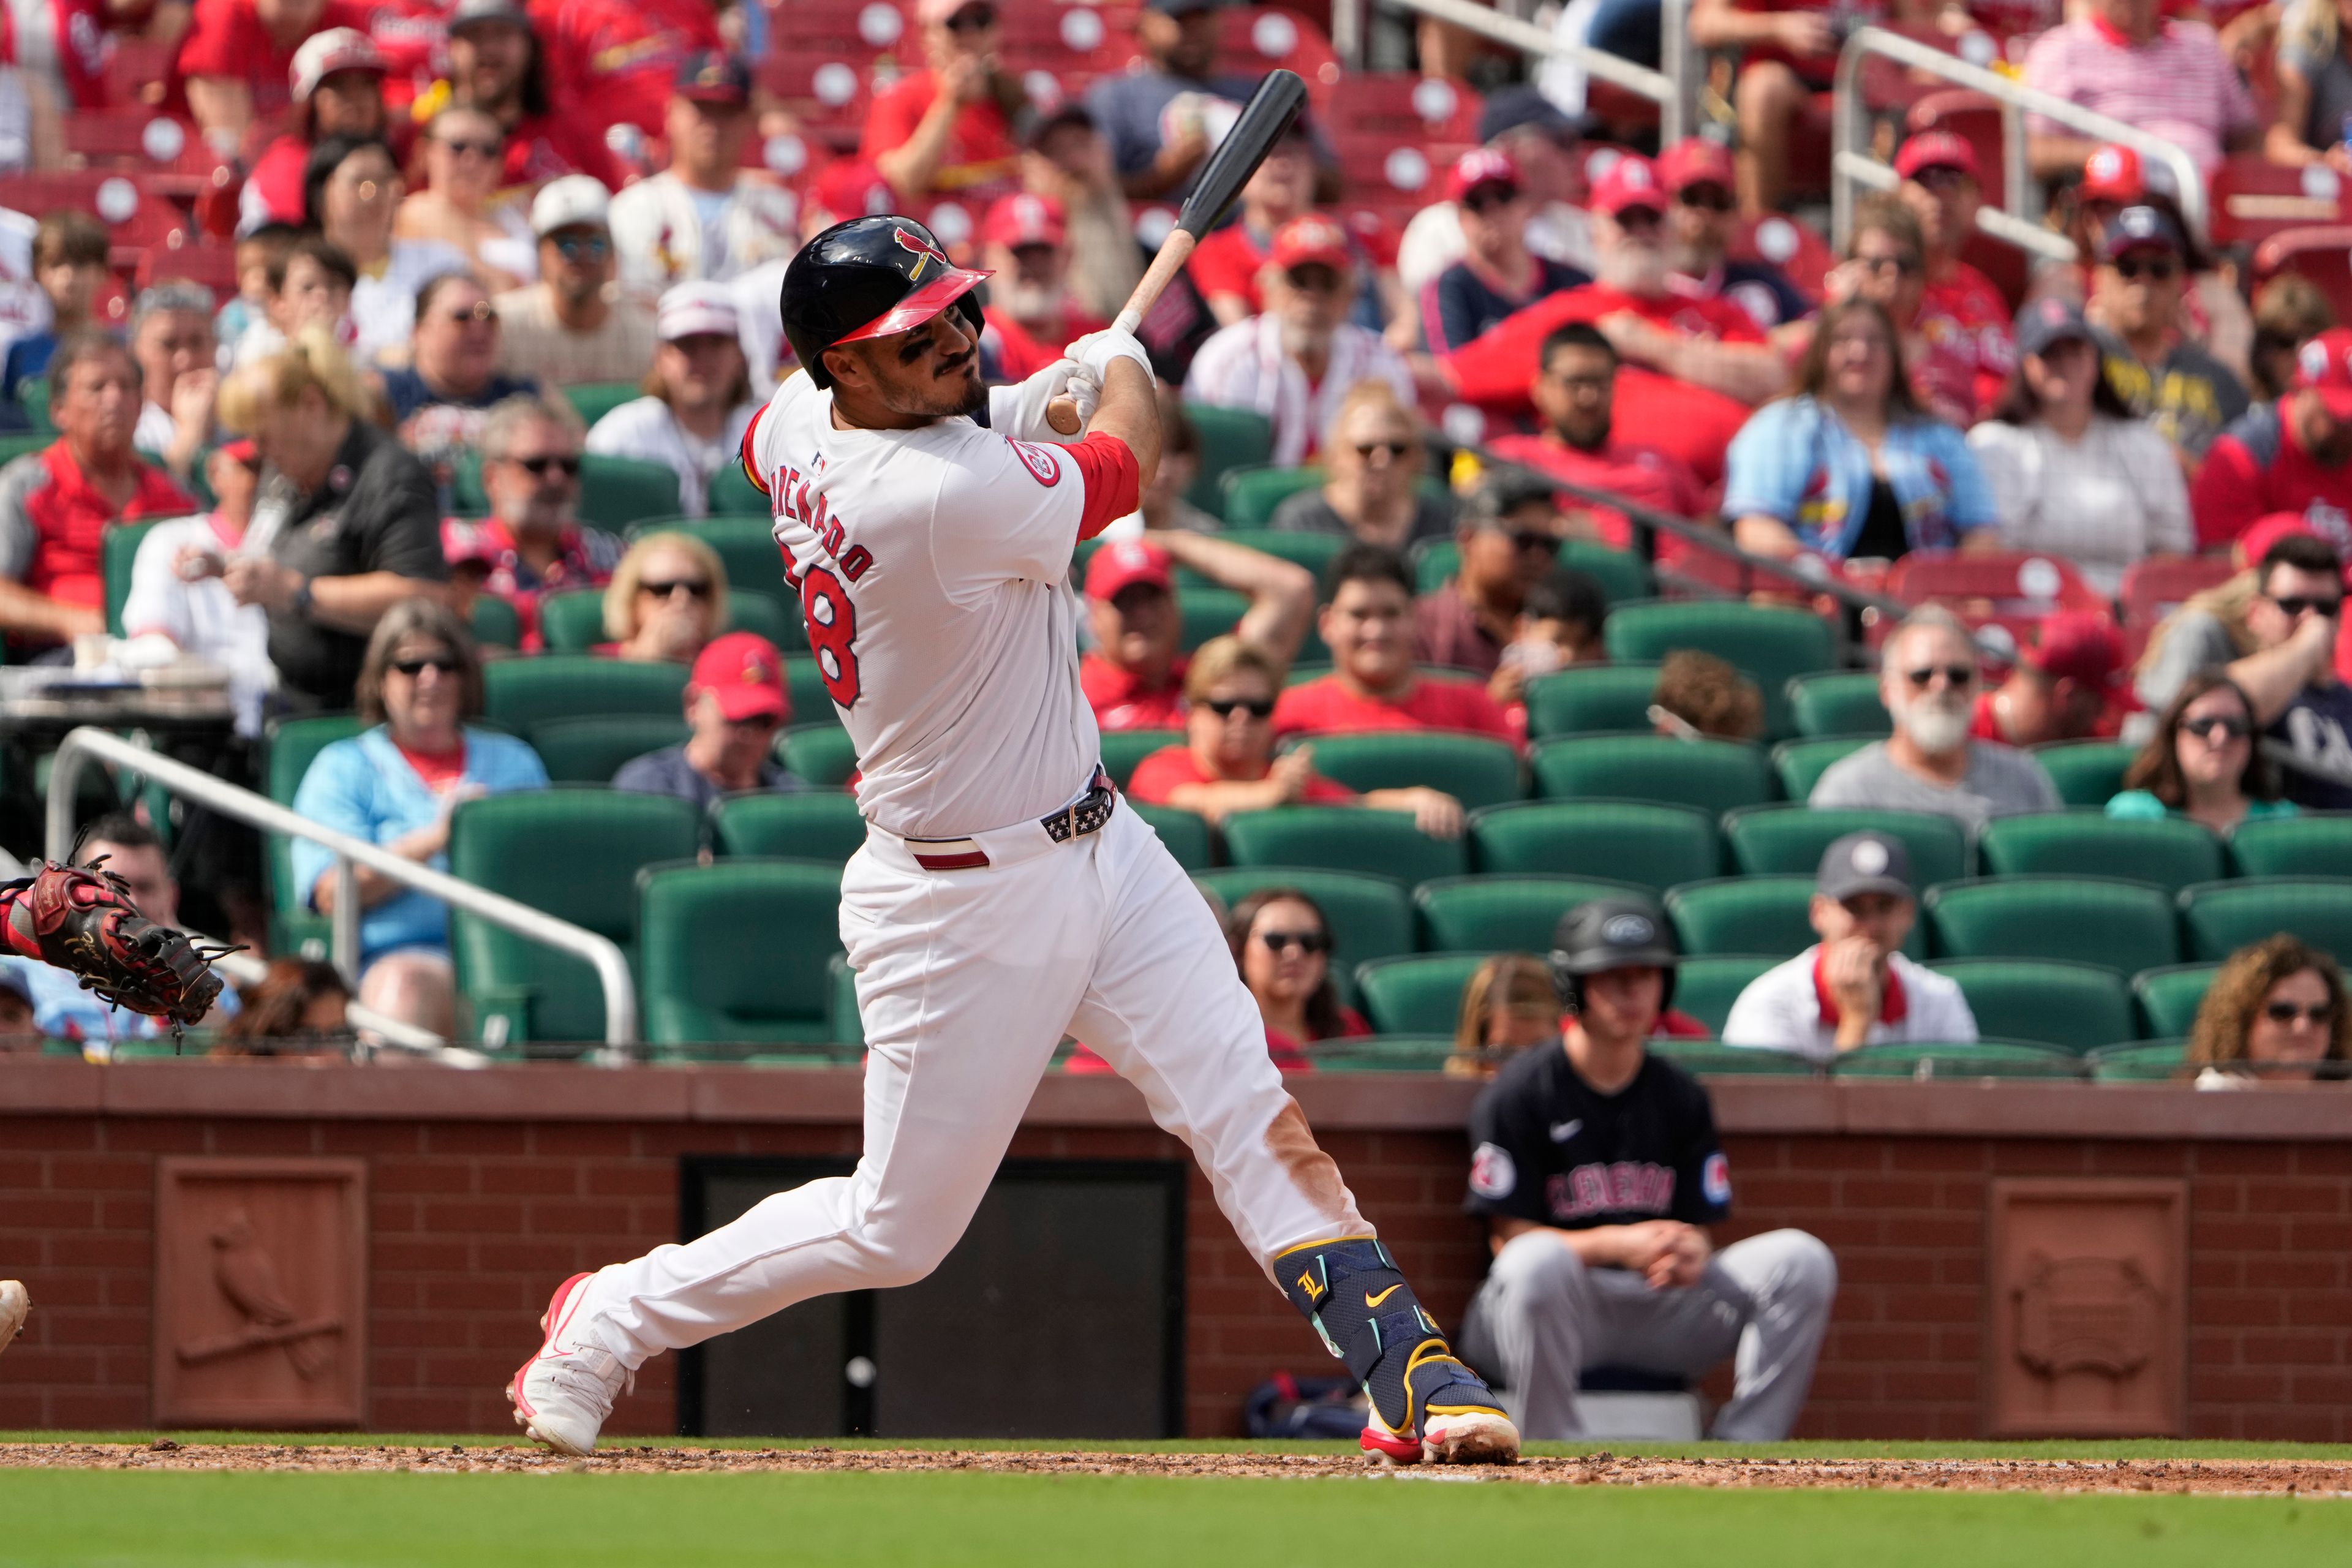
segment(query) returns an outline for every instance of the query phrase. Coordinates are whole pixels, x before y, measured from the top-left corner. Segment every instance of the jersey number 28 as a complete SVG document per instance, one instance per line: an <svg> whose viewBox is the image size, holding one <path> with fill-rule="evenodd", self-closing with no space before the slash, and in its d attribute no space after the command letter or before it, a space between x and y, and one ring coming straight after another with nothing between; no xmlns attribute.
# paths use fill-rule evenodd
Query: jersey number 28
<svg viewBox="0 0 2352 1568"><path fill-rule="evenodd" d="M835 573L824 567L813 565L803 571L800 590L808 639L824 687L835 703L844 710L853 707L861 692L859 668L854 646L856 634L856 609Z"/></svg>

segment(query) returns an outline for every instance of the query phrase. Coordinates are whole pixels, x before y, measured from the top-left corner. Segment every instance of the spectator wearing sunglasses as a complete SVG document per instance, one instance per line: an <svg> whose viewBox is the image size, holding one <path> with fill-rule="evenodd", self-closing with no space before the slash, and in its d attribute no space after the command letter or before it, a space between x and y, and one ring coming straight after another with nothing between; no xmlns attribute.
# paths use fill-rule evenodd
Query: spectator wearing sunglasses
<svg viewBox="0 0 2352 1568"><path fill-rule="evenodd" d="M487 410L508 398L535 393L535 384L499 370L502 321L486 287L470 274L451 271L431 279L418 292L409 365L382 373L383 394L404 441L421 454L478 445Z"/></svg>
<svg viewBox="0 0 2352 1568"><path fill-rule="evenodd" d="M1018 149L1012 133L1013 121L1027 108L1026 91L999 57L1004 36L995 0L918 0L914 8L927 65L878 93L868 110L860 155L875 163L895 190L909 202L948 196L982 205L1017 188Z"/></svg>
<svg viewBox="0 0 2352 1568"><path fill-rule="evenodd" d="M2106 378L2136 416L2148 417L2181 456L2184 469L2191 472L2221 431L2247 411L2250 397L2235 374L2184 331L2183 306L2189 273L2198 262L2184 229L2169 213L2155 205L2138 205L2121 209L2102 231L2085 316L2099 331Z"/></svg>
<svg viewBox="0 0 2352 1568"><path fill-rule="evenodd" d="M1527 247L1538 255L1590 273L1596 263L1590 216L1580 205L1585 194L1581 125L1559 110L1537 86L1524 84L1501 89L1487 96L1477 130L1483 146L1509 156L1517 172L1520 188L1530 210L1524 230ZM1434 203L1413 215L1401 237L1396 265L1402 286L1416 295L1468 251L1457 205L1450 200Z"/></svg>
<svg viewBox="0 0 2352 1568"><path fill-rule="evenodd" d="M1269 524L1275 531L1349 535L1357 541L1404 552L1423 541L1449 538L1454 527L1454 507L1449 496L1429 494L1421 482L1429 474L1423 428L1418 411L1385 380L1366 380L1346 390L1322 445L1324 484L1286 497L1273 512Z"/></svg>
<svg viewBox="0 0 2352 1568"><path fill-rule="evenodd" d="M481 659L471 635L456 613L436 599L416 597L395 604L376 621L356 679L356 706L372 729L323 748L305 773L291 806L298 816L380 847L403 858L446 872L451 816L458 805L484 795L546 787L548 777L536 753L520 738L473 725L484 703ZM454 1026L454 990L445 905L362 867L357 870L362 969L359 1003L448 1038ZM296 881L317 913L334 913L337 879L331 854L321 846L298 839L292 849Z"/></svg>
<svg viewBox="0 0 2352 1568"><path fill-rule="evenodd" d="M1192 655L1184 679L1186 742L1147 755L1130 777L1127 792L1141 803L1192 810L1216 825L1234 814L1297 804L1343 805L1459 818L1459 803L1433 788L1414 787L1372 791L1360 795L1315 772L1309 744L1275 755L1272 715L1281 686L1281 667L1258 647L1232 636L1211 639Z"/></svg>
<svg viewBox="0 0 2352 1568"><path fill-rule="evenodd" d="M675 795L704 813L723 795L751 792L793 793L808 786L776 763L772 753L777 736L792 717L781 654L772 643L753 632L733 632L713 639L695 660L683 699L690 735L684 742L630 760L616 772L612 785L621 791Z"/></svg>
<svg viewBox="0 0 2352 1568"><path fill-rule="evenodd" d="M2199 1089L2233 1089L2251 1081L2308 1081L2352 1079L2352 1026L2342 973L2333 957L2283 932L2237 951L2221 965L2206 993L2193 1024L2186 1055Z"/></svg>
<svg viewBox="0 0 2352 1568"><path fill-rule="evenodd" d="M2284 396L2246 411L2214 441L2197 474L2191 498L2199 549L2211 550L2226 545L2267 514L2287 512L2340 519L2352 516L2352 329L2332 328L2310 339L2296 351L2291 388Z"/></svg>
<svg viewBox="0 0 2352 1568"><path fill-rule="evenodd" d="M745 431L758 410L740 336L740 321L732 293L725 286L705 282L678 284L662 296L656 318L657 345L639 397L611 409L589 432L586 448L590 453L667 464L677 475L680 514L695 518L707 514L709 482L723 468L738 461Z"/></svg>
<svg viewBox="0 0 2352 1568"><path fill-rule="evenodd" d="M601 655L635 661L692 663L727 619L729 585L722 562L707 542L683 531L665 531L645 535L631 546L614 572L605 592L603 624L610 641L593 650Z"/></svg>
<svg viewBox="0 0 2352 1568"><path fill-rule="evenodd" d="M1323 911L1310 897L1294 888L1268 888L1244 898L1235 904L1226 929L1242 978L1257 1004L1267 1032L1268 1047L1278 1064L1296 1071L1293 1063L1313 1058L1306 1047L1321 1041L1370 1036L1373 1032L1361 1016L1340 1002L1330 974L1331 933Z"/></svg>
<svg viewBox="0 0 2352 1568"><path fill-rule="evenodd" d="M609 219L611 197L602 184L589 175L572 174L542 185L530 206L530 226L536 237L539 282L495 297L501 325L500 369L509 374L534 379L547 388L635 380L654 359L656 333L653 310L614 289L617 266Z"/></svg>
<svg viewBox="0 0 2352 1568"><path fill-rule="evenodd" d="M1760 327L1768 331L1809 316L1815 306L1775 265L1759 258L1729 257L1737 208L1736 180L1731 155L1717 142L1693 135L1664 149L1656 163L1660 181L1672 202L1667 221L1668 257L1677 282L1700 298L1727 298L1745 310Z"/></svg>
<svg viewBox="0 0 2352 1568"><path fill-rule="evenodd" d="M133 562L131 588L122 611L124 635L130 637L161 636L188 655L226 668L239 735L259 739L265 701L278 682L268 655L268 616L256 605L239 605L222 581L223 567L242 544L260 479L262 458L253 440L236 438L214 448L205 458L205 473L215 503L208 513L156 523L142 537Z"/></svg>
<svg viewBox="0 0 2352 1568"><path fill-rule="evenodd" d="M2312 535L2289 533L2271 545L2256 565L2255 597L2245 610L2245 625L2256 649L2227 666L2227 673L2252 701L2254 721L2291 753L2285 773L2285 795L2306 808L2352 810L2352 689L2338 678L2335 664L2345 593L2342 557L2331 544Z"/></svg>
<svg viewBox="0 0 2352 1568"><path fill-rule="evenodd" d="M1085 582L1088 626L1098 647L1081 659L1079 679L1099 726L1105 730L1167 728L1181 722L1189 667L1181 651L1183 620L1173 572L1181 564L1219 588L1245 595L1249 604L1233 633L1286 668L1302 642L1315 604L1315 581L1306 568L1226 541L1173 531L1104 544L1088 563Z"/></svg>
<svg viewBox="0 0 2352 1568"><path fill-rule="evenodd" d="M547 593L606 584L626 548L617 535L580 522L582 429L577 414L565 398L532 394L510 398L491 408L480 431L481 482L491 513L478 521L445 521L441 537L463 612L469 614L472 594L486 591L515 606L521 627L523 652L537 652L543 646L538 617L540 601Z"/></svg>
<svg viewBox="0 0 2352 1568"><path fill-rule="evenodd" d="M1434 590L1416 597L1414 654L1417 662L1475 671L1489 678L1488 694L1506 706L1521 699L1524 667L1501 668L1503 650L1514 640L1528 591L1549 577L1556 566L1561 527L1549 486L1537 479L1489 475L1472 494L1455 534L1458 554L1457 569Z"/></svg>
<svg viewBox="0 0 2352 1568"><path fill-rule="evenodd" d="M1948 132L1930 132L1910 137L1897 153L1898 198L1917 220L1923 244L1924 279L1916 330L1933 353L1967 365L1969 386L1949 389L1963 426L1983 415L1998 398L2015 365L2011 317L2004 296L1982 273L1959 258L1974 233L1981 195L1975 152L1966 141Z"/></svg>
<svg viewBox="0 0 2352 1568"><path fill-rule="evenodd" d="M1839 760L1822 773L1808 799L1812 806L1922 811L1954 818L1972 832L1997 816L2061 809L2063 803L2042 764L2027 752L1971 735L1979 669L1977 647L1966 626L1948 612L1932 606L1914 611L1883 647L1879 694L1893 721L1893 734Z"/></svg>
<svg viewBox="0 0 2352 1568"><path fill-rule="evenodd" d="M1476 338L1511 314L1549 295L1592 281L1591 273L1532 253L1526 239L1531 208L1516 162L1500 151L1482 146L1461 156L1447 178L1448 198L1454 204L1466 247L1465 255L1428 283L1421 296L1421 321L1429 352L1441 357Z"/></svg>
<svg viewBox="0 0 2352 1568"><path fill-rule="evenodd" d="M2222 670L2209 668L2191 677L2168 704L2150 739L2125 773L2122 790L2106 803L2107 816L2138 821L2182 816L2224 837L2242 822L2297 815L2299 807L2282 798L2278 768L2256 745L2252 700Z"/></svg>
<svg viewBox="0 0 2352 1568"><path fill-rule="evenodd" d="M426 184L404 197L395 217L394 235L402 239L440 241L460 251L477 275L496 289L509 289L530 280L536 273L536 247L522 193L501 187L506 132L493 115L476 108L447 107L434 115L420 142Z"/></svg>

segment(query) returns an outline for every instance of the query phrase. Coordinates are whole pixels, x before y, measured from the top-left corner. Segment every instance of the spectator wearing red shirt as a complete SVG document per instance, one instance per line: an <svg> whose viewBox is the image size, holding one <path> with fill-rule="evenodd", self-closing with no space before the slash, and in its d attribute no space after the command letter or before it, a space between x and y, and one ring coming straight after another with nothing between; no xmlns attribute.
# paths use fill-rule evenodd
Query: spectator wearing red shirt
<svg viewBox="0 0 2352 1568"><path fill-rule="evenodd" d="M383 140L393 128L383 91L389 65L382 50L364 34L351 27L335 27L312 35L295 51L289 69L292 107L291 129L272 140L255 161L239 196L239 230L246 233L269 223L300 226L304 217L303 181L310 151L316 140L336 135Z"/></svg>
<svg viewBox="0 0 2352 1568"><path fill-rule="evenodd" d="M624 183L624 171L604 142L598 124L556 101L541 42L520 0L458 0L448 18L448 104L485 110L497 119L507 133L503 176L507 184L534 186L568 174L585 174L614 190Z"/></svg>
<svg viewBox="0 0 2352 1568"><path fill-rule="evenodd" d="M2299 513L2340 551L2352 546L2352 329L2336 328L2314 337L2299 349L2292 391L2275 402L2253 407L2231 424L2209 449L2193 484L2191 501L2199 548L2209 551L2228 545L2266 514Z"/></svg>
<svg viewBox="0 0 2352 1568"><path fill-rule="evenodd" d="M1967 142L1950 133L1931 132L1911 137L1898 152L1895 167L1901 177L1900 198L1917 219L1925 249L1925 289L1914 330L1934 361L1967 367L1970 380L1963 427L1987 413L1999 397L2016 364L2011 312L2000 290L1979 271L1958 258L1975 230L1981 187L1974 152ZM1958 386L1939 390L1941 400L1958 401Z"/></svg>
<svg viewBox="0 0 2352 1568"><path fill-rule="evenodd" d="M1314 597L1314 580L1304 568L1237 544L1178 530L1101 545L1088 565L1085 585L1090 625L1099 649L1081 658L1080 682L1101 730L1174 728L1182 718L1188 664L1181 653L1183 621L1173 574L1178 564L1250 601L1234 633L1286 668L1303 640Z"/></svg>
<svg viewBox="0 0 2352 1568"><path fill-rule="evenodd" d="M1430 281L1422 293L1420 314L1428 351L1441 356L1472 341L1511 314L1552 294L1592 281L1583 270L1532 254L1525 240L1531 206L1523 191L1517 166L1506 153L1479 147L1461 156L1448 176L1448 199L1454 204L1466 247L1465 255Z"/></svg>
<svg viewBox="0 0 2352 1568"><path fill-rule="evenodd" d="M1603 490L1679 518L1698 519L1708 511L1704 488L1685 463L1654 447L1619 438L1613 410L1619 361L1614 348L1598 328L1584 322L1570 322L1552 330L1542 343L1540 367L1530 392L1544 428L1538 434L1501 436L1487 443L1494 455L1572 483ZM1633 546L1631 521L1622 511L1563 492L1556 501L1573 531L1621 549ZM1675 547L1661 540L1661 558L1673 558Z"/></svg>
<svg viewBox="0 0 2352 1568"><path fill-rule="evenodd" d="M1313 208L1317 174L1311 134L1303 119L1295 121L1244 186L1235 220L1200 240L1186 265L1190 277L1221 325L1229 325L1260 312L1265 308L1259 276L1268 263L1275 233Z"/></svg>
<svg viewBox="0 0 2352 1568"><path fill-rule="evenodd" d="M861 150L902 196L911 201L947 195L984 203L1017 188L1018 150L1011 124L1026 106L1025 89L998 58L1003 33L993 0L919 0L916 6L928 67L907 75L877 96L870 106Z"/></svg>
<svg viewBox="0 0 2352 1568"><path fill-rule="evenodd" d="M19 458L0 470L0 628L19 647L47 647L106 630L101 564L103 533L117 521L192 515L201 508L163 474L135 458L131 441L142 404L141 369L124 344L100 330L85 329L68 334L50 359L51 416L60 437L45 450Z"/></svg>
<svg viewBox="0 0 2352 1568"><path fill-rule="evenodd" d="M200 131L221 135L231 147L241 142L249 126L280 117L291 104L290 82L295 53L306 38L323 28L351 26L364 29L365 17L343 0L195 0L187 33L181 41L173 69L174 97L184 101Z"/></svg>
<svg viewBox="0 0 2352 1568"><path fill-rule="evenodd" d="M1768 331L1808 317L1815 304L1769 260L1730 258L1737 203L1733 159L1719 142L1692 135L1664 149L1656 164L1661 183L1672 200L1667 224L1669 258L1676 289L1701 298L1729 298Z"/></svg>
<svg viewBox="0 0 2352 1568"><path fill-rule="evenodd" d="M2054 742L2115 738L2126 716L2140 707L2131 691L2130 663L2120 634L2105 614L2066 610L2048 616L2037 629L2032 647L2020 654L2009 676L1998 686L1979 693L1974 706L1970 732L1975 738L2022 748Z"/></svg>
<svg viewBox="0 0 2352 1568"><path fill-rule="evenodd" d="M1439 729L1475 732L1517 741L1517 735L1504 710L1476 683L1422 678L1413 668L1414 615L1412 574L1401 555L1378 546L1355 544L1334 556L1324 579L1329 601L1320 612L1319 631L1334 659L1334 673L1283 690L1274 713L1276 736L1402 729Z"/></svg>
<svg viewBox="0 0 2352 1568"><path fill-rule="evenodd" d="M546 594L607 584L626 548L620 537L578 521L583 432L578 415L562 397L531 394L515 395L494 405L483 419L477 443L481 458L481 484L491 514L478 521L444 521L443 551L464 599L467 584L506 601L517 610L523 652L538 652L543 645L538 610Z"/></svg>
<svg viewBox="0 0 2352 1568"><path fill-rule="evenodd" d="M1021 381L1060 360L1067 344L1108 324L1086 314L1076 304L1067 289L1070 263L1065 212L1055 198L1023 193L1003 197L990 209L982 226L983 265L995 275L984 317L983 348L993 352L998 377L1006 382Z"/></svg>
<svg viewBox="0 0 2352 1568"><path fill-rule="evenodd" d="M1502 653L1516 639L1528 593L1556 568L1559 532L1549 487L1537 480L1489 475L1472 496L1457 528L1458 564L1455 572L1433 592L1419 595L1415 606L1414 655L1417 662L1477 671L1489 677L1488 694L1500 705L1519 700L1525 675L1519 664L1503 667Z"/></svg>
<svg viewBox="0 0 2352 1568"><path fill-rule="evenodd" d="M709 0L531 0L530 16L560 105L598 135L614 124L632 124L649 135L662 133L673 82L691 56L727 48Z"/></svg>

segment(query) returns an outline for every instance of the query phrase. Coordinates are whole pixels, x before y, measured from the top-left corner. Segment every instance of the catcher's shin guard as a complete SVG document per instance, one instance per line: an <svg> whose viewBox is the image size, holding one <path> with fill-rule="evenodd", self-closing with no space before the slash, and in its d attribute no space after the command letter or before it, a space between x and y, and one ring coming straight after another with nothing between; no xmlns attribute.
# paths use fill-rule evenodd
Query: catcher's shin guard
<svg viewBox="0 0 2352 1568"><path fill-rule="evenodd" d="M1478 1374L1454 1357L1433 1319L1423 1310L1383 1245L1370 1237L1308 1244L1276 1256L1273 1274L1290 1301L1315 1325L1331 1352L1367 1391L1373 1415L1360 1439L1364 1449L1401 1463L1421 1460L1511 1462L1517 1453L1517 1432Z"/></svg>

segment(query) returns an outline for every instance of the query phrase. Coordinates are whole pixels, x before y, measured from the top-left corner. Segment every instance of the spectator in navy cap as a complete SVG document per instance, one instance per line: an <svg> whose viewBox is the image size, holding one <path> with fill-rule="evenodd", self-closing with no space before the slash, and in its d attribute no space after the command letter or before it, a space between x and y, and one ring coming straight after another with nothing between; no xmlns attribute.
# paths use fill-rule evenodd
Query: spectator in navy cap
<svg viewBox="0 0 2352 1568"><path fill-rule="evenodd" d="M629 186L613 198L609 218L625 288L656 293L682 281L728 281L767 261L786 259L798 247L797 205L794 197L762 170L745 168L742 156L755 129L751 72L740 57L707 50L688 58L678 70L666 123L672 163L667 170ZM716 203L717 216L706 217L704 208Z"/></svg>
<svg viewBox="0 0 2352 1568"><path fill-rule="evenodd" d="M2198 258L2179 221L2160 207L2144 205L2122 208L2102 231L2086 318L2099 331L2106 377L2135 414L2149 417L2191 468L2226 426L2247 411L2250 399L2237 375L2179 330L2183 299Z"/></svg>
<svg viewBox="0 0 2352 1568"><path fill-rule="evenodd" d="M1180 200L1187 192L1204 160L1255 89L1248 78L1214 73L1221 11L1227 0L1149 0L1137 16L1137 40L1147 68L1101 77L1088 90L1085 105L1109 144L1114 165L1129 196L1140 200Z"/></svg>

